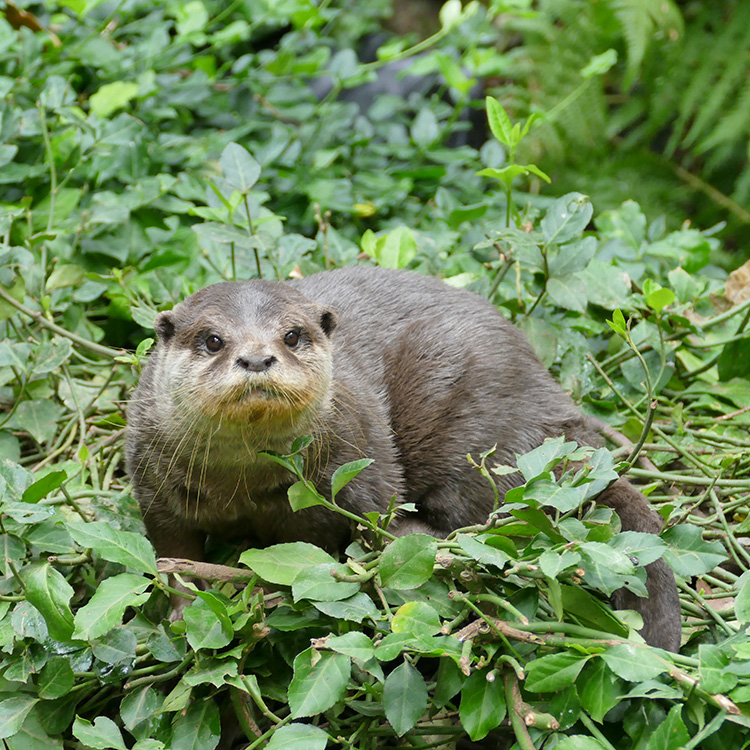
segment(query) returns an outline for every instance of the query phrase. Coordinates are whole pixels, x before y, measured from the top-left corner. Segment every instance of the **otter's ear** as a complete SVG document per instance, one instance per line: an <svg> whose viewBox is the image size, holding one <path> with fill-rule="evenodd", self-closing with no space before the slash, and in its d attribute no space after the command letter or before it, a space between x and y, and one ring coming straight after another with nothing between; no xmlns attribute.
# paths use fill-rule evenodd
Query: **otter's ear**
<svg viewBox="0 0 750 750"><path fill-rule="evenodd" d="M158 314L154 321L154 329L159 339L160 340L165 342L171 339L175 331L175 325L172 311L165 311Z"/></svg>
<svg viewBox="0 0 750 750"><path fill-rule="evenodd" d="M338 319L336 313L330 310L324 310L320 317L320 324L324 333L329 337L335 329L338 323Z"/></svg>

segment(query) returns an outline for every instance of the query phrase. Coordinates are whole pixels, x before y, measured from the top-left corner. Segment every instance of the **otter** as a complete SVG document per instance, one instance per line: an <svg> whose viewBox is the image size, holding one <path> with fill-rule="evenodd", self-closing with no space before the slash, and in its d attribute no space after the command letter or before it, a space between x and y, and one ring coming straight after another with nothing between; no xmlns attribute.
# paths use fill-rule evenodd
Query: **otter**
<svg viewBox="0 0 750 750"><path fill-rule="evenodd" d="M223 282L205 288L155 318L156 345L147 362L127 411L126 463L149 537L160 556L202 560L206 535L230 538L239 535L258 545L304 540L331 550L341 550L350 539L351 527L347 518L318 506L292 512L286 491L296 478L261 451L289 452L296 437L314 437L304 456L307 476L322 493L330 492L331 474L343 464L366 456L375 460L336 496L339 505L358 514L386 511L393 497L417 509L396 518L390 529L401 535L416 530L444 537L456 528L486 522L493 505L493 489L465 458L497 446L493 459L507 465L548 438L562 435L581 444L594 445L597 439L587 421L538 359L526 337L489 302L471 292L413 272L360 266L322 272L300 280ZM676 651L680 644L680 608L674 576L662 558L647 566L648 600L623 590L614 593L615 606L637 609L644 618L643 638L653 645ZM617 512L624 530L659 533L662 521L640 492L621 477L596 500ZM500 495L520 482L518 473L496 477Z"/></svg>

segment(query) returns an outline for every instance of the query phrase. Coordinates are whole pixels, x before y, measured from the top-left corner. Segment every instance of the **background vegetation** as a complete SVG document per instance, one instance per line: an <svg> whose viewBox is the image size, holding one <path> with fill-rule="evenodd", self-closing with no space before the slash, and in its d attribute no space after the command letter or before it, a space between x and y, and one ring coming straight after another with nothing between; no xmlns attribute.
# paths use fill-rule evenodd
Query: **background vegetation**
<svg viewBox="0 0 750 750"><path fill-rule="evenodd" d="M747 586L748 385L746 237L748 8L737 3L558 2L448 3L439 14L417 9L424 36L388 34L409 20L383 2L359 3L354 11L326 2L67 0L20 8L6 1L0 21L0 457L0 740L11 750L46 748L199 748L448 747L493 735L495 746L571 750L747 747L750 743L750 590ZM526 484L510 499L512 512L490 529L465 529L441 542L419 534L392 544L352 545L340 564L311 546L253 551L215 550L214 589L198 594L182 624L167 624L168 598L120 465L124 406L148 342L153 315L205 284L223 278L280 278L358 262L414 268L488 296L529 335L542 359L587 411L608 426L615 450L594 452L588 470L553 479L552 468L580 454L559 441L518 460ZM643 582L632 556L645 563L662 553L679 576L685 619L681 655L668 655L628 639L628 615L613 616L600 595ZM617 518L585 501L617 468L639 482L667 523L661 540L619 532ZM491 133L484 117L483 87L506 106L491 105ZM490 455L472 457L490 482L496 468ZM411 91L395 71L406 65L421 84ZM379 97L364 85L391 86Z"/></svg>

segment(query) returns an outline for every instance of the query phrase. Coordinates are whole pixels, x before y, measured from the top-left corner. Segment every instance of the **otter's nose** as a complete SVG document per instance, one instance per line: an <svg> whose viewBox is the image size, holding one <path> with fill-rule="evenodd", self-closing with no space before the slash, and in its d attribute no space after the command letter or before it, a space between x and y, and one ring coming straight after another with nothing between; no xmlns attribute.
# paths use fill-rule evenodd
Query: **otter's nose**
<svg viewBox="0 0 750 750"><path fill-rule="evenodd" d="M264 372L270 368L276 361L276 357L272 355L262 355L260 356L241 356L237 358L236 362L241 368L251 372Z"/></svg>

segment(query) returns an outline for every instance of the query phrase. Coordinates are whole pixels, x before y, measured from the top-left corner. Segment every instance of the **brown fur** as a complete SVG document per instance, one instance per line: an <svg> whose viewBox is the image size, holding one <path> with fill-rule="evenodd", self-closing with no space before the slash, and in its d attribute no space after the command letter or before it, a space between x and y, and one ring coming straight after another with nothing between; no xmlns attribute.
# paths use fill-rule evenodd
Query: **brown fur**
<svg viewBox="0 0 750 750"><path fill-rule="evenodd" d="M206 534L244 537L259 545L304 539L335 551L345 545L352 531L344 518L318 507L292 513L285 494L294 477L269 459L256 456L259 450L289 451L294 438L309 433L315 438L306 456L306 472L321 492L329 492L332 473L339 465L365 456L376 460L336 497L338 502L353 512L385 511L392 497L416 504L417 513L400 521L399 533L417 529L444 536L457 527L484 522L492 509L493 495L488 483L465 459L498 445L494 460L505 464L558 434L587 445L596 440L579 411L538 360L526 338L481 297L413 273L358 267L322 273L297 282L256 281L218 284L199 292L155 320L159 341L144 370L128 411L127 463L148 532L159 554L200 559ZM662 559L647 567L648 600L616 591L615 602L641 611L645 624L642 633L649 643L676 650L680 639L679 602L673 575ZM620 479L598 499L618 511L624 529L657 533L662 520L628 482ZM501 494L519 482L518 475L497 477ZM220 352L207 351L207 336L214 334L225 342ZM301 331L300 342L290 349L283 340L290 329Z"/></svg>

